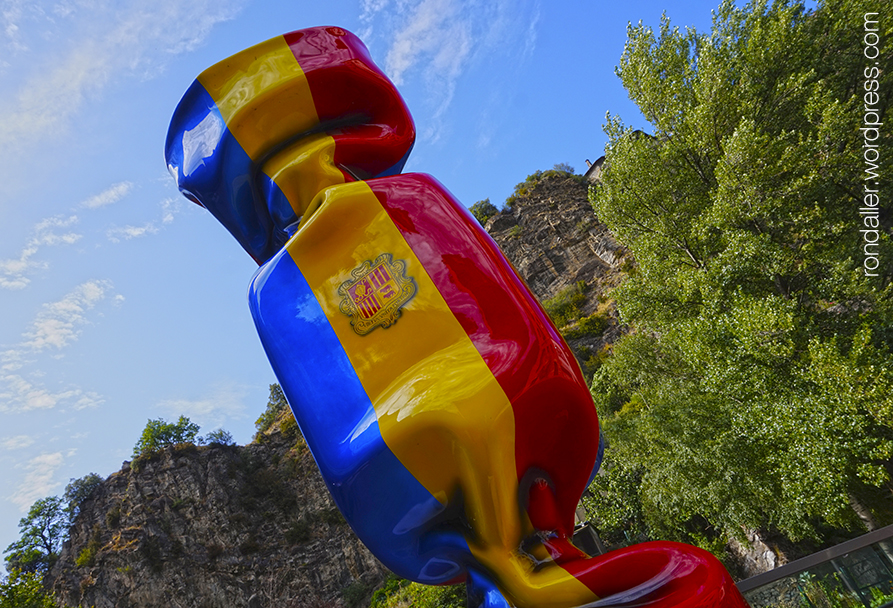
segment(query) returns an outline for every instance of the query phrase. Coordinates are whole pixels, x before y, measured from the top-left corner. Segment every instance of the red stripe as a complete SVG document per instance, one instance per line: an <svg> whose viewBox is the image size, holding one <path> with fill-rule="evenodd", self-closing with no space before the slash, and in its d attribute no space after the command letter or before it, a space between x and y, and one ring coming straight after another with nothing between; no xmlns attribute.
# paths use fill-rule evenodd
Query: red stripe
<svg viewBox="0 0 893 608"><path fill-rule="evenodd" d="M547 471L557 491L556 506L563 520L555 525L572 530L574 509L594 466L598 440L598 422L593 402L576 361L541 307L495 244L472 216L432 176L409 174L367 182L420 261L512 403L516 430L516 462L519 479L533 468Z"/></svg>
<svg viewBox="0 0 893 608"><path fill-rule="evenodd" d="M384 266L378 266L372 274L372 282L376 289L380 288L381 286L385 284L386 280L383 276L384 274Z"/></svg>
<svg viewBox="0 0 893 608"><path fill-rule="evenodd" d="M338 167L349 166L361 179L384 172L406 156L413 146L415 129L407 107L394 86L373 62L364 44L354 35L338 27L326 27L294 32L284 35L285 39L302 69L311 91L318 117L323 125L328 122L340 124L338 128L325 128L326 132L334 138L336 143L334 161Z"/></svg>
<svg viewBox="0 0 893 608"><path fill-rule="evenodd" d="M364 317L366 318L370 318L381 308L376 298L374 296L370 296L363 300L360 306Z"/></svg>

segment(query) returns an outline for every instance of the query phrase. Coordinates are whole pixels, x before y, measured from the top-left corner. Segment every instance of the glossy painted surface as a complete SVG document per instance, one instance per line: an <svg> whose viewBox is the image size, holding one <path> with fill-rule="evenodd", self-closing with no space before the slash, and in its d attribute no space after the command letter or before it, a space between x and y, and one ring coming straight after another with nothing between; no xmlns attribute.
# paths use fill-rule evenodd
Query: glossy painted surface
<svg viewBox="0 0 893 608"><path fill-rule="evenodd" d="M415 136L406 106L357 38L339 28L312 28L273 39L217 64L199 76L176 110L167 139L166 159L183 193L210 210L261 265L251 285L249 301L261 340L330 491L350 525L381 561L401 576L432 584L466 580L473 603L483 606L637 606L745 606L726 573L713 557L689 546L654 542L590 559L570 544L575 507L597 464L600 431L592 400L573 356L532 294L476 220L431 176L399 175Z"/></svg>
<svg viewBox="0 0 893 608"><path fill-rule="evenodd" d="M285 244L291 227L305 212L316 194L327 186L351 180L399 173L412 147L415 133L410 115L397 91L368 56L368 51L356 37L339 28L316 28L293 33L261 43L209 68L196 79L176 109L168 133L165 149L166 162L184 195L207 208L224 225L259 264L269 259Z"/></svg>

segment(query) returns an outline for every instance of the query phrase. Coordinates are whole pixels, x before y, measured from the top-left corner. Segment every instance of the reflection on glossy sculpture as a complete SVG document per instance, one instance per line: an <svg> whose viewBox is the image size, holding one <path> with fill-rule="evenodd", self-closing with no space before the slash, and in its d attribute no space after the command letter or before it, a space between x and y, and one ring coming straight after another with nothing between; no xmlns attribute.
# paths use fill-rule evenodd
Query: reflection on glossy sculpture
<svg viewBox="0 0 893 608"><path fill-rule="evenodd" d="M177 107L166 141L166 160L182 192L214 214L261 266L250 286L250 305L262 343L332 495L355 532L383 563L400 576L433 585L467 580L472 606L497 606L746 606L725 571L708 553L685 545L651 542L590 559L570 544L576 504L598 466L598 422L592 401L575 359L530 291L475 219L432 176L400 173L414 141L414 126L404 102L355 36L337 27L296 31L239 53L200 74Z"/></svg>

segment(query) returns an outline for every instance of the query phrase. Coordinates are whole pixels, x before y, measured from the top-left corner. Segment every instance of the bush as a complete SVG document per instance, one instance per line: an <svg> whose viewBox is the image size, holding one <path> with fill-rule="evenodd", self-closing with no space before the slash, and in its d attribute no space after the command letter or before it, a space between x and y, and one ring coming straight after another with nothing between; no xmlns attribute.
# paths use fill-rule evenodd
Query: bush
<svg viewBox="0 0 893 608"><path fill-rule="evenodd" d="M640 489L644 472L643 467L627 467L620 462L611 462L609 457L604 463L599 474L595 476L587 492L583 494L582 502L587 513L597 526L600 536L604 542L614 547L625 546L650 539L649 529L646 523L645 509L642 503Z"/></svg>
<svg viewBox="0 0 893 608"><path fill-rule="evenodd" d="M391 574L385 581L383 586L375 591L372 596L370 604L370 608L384 608L391 597L400 593L400 590L409 585L411 581L396 576Z"/></svg>
<svg viewBox="0 0 893 608"><path fill-rule="evenodd" d="M95 557L98 547L91 543L83 549L81 551L76 559L75 563L77 567L88 567L93 565Z"/></svg>
<svg viewBox="0 0 893 608"><path fill-rule="evenodd" d="M498 209L491 203L489 198L473 203L473 205L468 209L481 225L484 225L488 219L492 217L498 213Z"/></svg>
<svg viewBox="0 0 893 608"><path fill-rule="evenodd" d="M612 345L606 343L598 353L589 354L583 364L582 369L584 375L588 382L591 382L592 376L610 356Z"/></svg>
<svg viewBox="0 0 893 608"><path fill-rule="evenodd" d="M588 316L581 319L573 326L562 332L565 339L575 339L587 336L596 336L602 333L609 325L609 316L608 311L600 307L600 309Z"/></svg>
<svg viewBox="0 0 893 608"><path fill-rule="evenodd" d="M514 187L514 191L506 200L504 204L504 209L511 209L514 204L522 197L527 195L540 180L543 175L543 172L538 170L526 177L524 182L519 183Z"/></svg>
<svg viewBox="0 0 893 608"><path fill-rule="evenodd" d="M300 431L293 415L285 416L280 423L280 430L283 435L288 438L296 438L300 436Z"/></svg>
<svg viewBox="0 0 893 608"><path fill-rule="evenodd" d="M282 412L288 409L288 404L283 392L279 384L269 384L270 393L266 409L256 421L255 424L257 431L255 435L255 440L266 431L270 428Z"/></svg>
<svg viewBox="0 0 893 608"><path fill-rule="evenodd" d="M581 280L563 289L555 296L543 302L543 305L547 313L557 327L562 328L579 318L581 314L579 308L585 301L585 293L589 290L589 286L586 282Z"/></svg>
<svg viewBox="0 0 893 608"><path fill-rule="evenodd" d="M121 516L121 504L118 504L109 510L106 514L105 520L108 528L116 528L120 524Z"/></svg>
<svg viewBox="0 0 893 608"><path fill-rule="evenodd" d="M65 490L63 497L63 502L67 504L66 508L69 519L69 527L73 522L79 511L81 505L101 484L103 480L98 474L92 472L87 475L78 479L71 479Z"/></svg>
<svg viewBox="0 0 893 608"><path fill-rule="evenodd" d="M260 543L257 540L253 533L250 533L247 539L239 545L239 552L243 555L249 555L256 552L260 551L261 547Z"/></svg>
<svg viewBox="0 0 893 608"><path fill-rule="evenodd" d="M373 593L369 608L400 608L404 606L411 606L415 608L463 608L467 606L465 585L432 586L412 582L395 577L386 580L385 586Z"/></svg>
<svg viewBox="0 0 893 608"><path fill-rule="evenodd" d="M334 507L323 511L320 511L318 517L320 521L332 525L345 525L346 521L338 508Z"/></svg>
<svg viewBox="0 0 893 608"><path fill-rule="evenodd" d="M302 518L293 522L291 525L285 532L285 540L291 545L305 542L310 539L311 533L311 528L309 523L306 518Z"/></svg>
<svg viewBox="0 0 893 608"><path fill-rule="evenodd" d="M176 423L169 423L161 419L149 420L142 434L133 451L134 458L159 451L164 448L186 443L194 443L200 427L192 422L186 417L181 415Z"/></svg>
<svg viewBox="0 0 893 608"><path fill-rule="evenodd" d="M147 536L139 547L139 551L144 560L148 563L150 570L155 573L160 573L164 567L164 558L162 549L159 540L154 536Z"/></svg>
<svg viewBox="0 0 893 608"><path fill-rule="evenodd" d="M355 581L342 590L342 595L345 601L345 604L350 608L357 608L362 605L364 600L370 591L369 587L361 581Z"/></svg>
<svg viewBox="0 0 893 608"><path fill-rule="evenodd" d="M201 439L202 442L208 445L213 445L230 446L235 444L232 435L227 431L221 428L211 432Z"/></svg>

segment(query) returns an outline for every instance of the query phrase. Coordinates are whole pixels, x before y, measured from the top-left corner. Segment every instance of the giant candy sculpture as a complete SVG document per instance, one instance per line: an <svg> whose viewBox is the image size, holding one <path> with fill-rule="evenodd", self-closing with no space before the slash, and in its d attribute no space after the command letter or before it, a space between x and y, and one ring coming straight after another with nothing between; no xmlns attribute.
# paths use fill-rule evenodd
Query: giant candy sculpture
<svg viewBox="0 0 893 608"><path fill-rule="evenodd" d="M562 607L581 606L746 607L723 567L706 552L682 544L648 543L590 558L570 544L576 504L595 471L599 444L596 411L575 359L532 294L476 220L432 176L400 173L414 141L414 126L404 102L355 36L337 27L299 30L250 48L204 71L188 90L174 113L166 144L166 161L184 195L208 209L261 266L250 286L250 307L264 348L335 501L356 534L386 566L401 576L432 585L466 580L471 606Z"/></svg>

